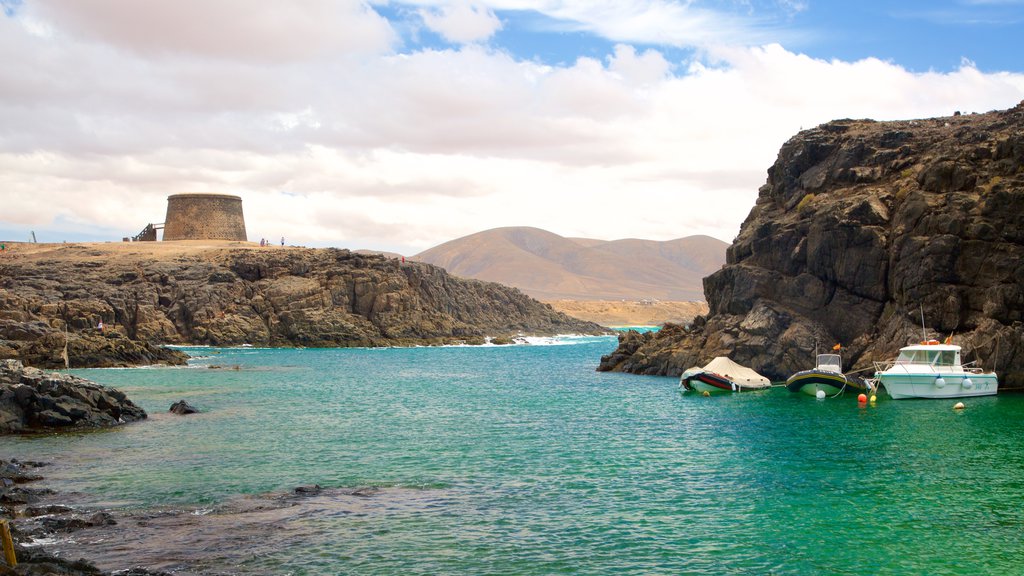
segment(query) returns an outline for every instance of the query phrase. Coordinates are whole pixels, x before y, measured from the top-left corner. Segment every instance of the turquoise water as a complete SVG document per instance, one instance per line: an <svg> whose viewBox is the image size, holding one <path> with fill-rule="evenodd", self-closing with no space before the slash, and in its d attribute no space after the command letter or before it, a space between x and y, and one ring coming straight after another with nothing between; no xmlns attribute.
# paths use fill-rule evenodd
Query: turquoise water
<svg viewBox="0 0 1024 576"><path fill-rule="evenodd" d="M226 572L295 574L1018 574L1024 551L1024 397L1012 395L967 400L967 410L954 412L949 401L883 401L864 409L848 398L820 401L782 389L711 398L679 394L676 379L595 373L598 358L615 348L615 338L589 338L566 345L358 350L188 349L197 357L188 368L77 371L81 375L121 389L152 414L148 421L98 433L0 439L0 455L61 462L44 472L50 487L84 494L98 506L129 510L168 505L208 507L238 495L280 491L314 483L337 488L381 487L358 513L297 507L284 535ZM184 418L165 414L168 406L182 397L205 412Z"/></svg>

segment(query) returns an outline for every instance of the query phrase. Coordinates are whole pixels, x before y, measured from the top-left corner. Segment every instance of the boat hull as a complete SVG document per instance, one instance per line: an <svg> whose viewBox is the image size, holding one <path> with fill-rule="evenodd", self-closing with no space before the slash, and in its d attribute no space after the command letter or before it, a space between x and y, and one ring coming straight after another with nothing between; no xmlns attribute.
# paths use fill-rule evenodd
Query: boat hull
<svg viewBox="0 0 1024 576"><path fill-rule="evenodd" d="M812 396L816 396L819 389L829 396L835 396L846 391L858 393L867 391L866 385L861 379L833 372L814 369L796 373L786 380L786 386L789 391L796 393L802 393Z"/></svg>
<svg viewBox="0 0 1024 576"><path fill-rule="evenodd" d="M689 374L681 380L681 385L685 390L713 394L721 394L757 390L764 389L765 387L757 387L747 386L730 380L722 376L712 372L701 372L694 374Z"/></svg>
<svg viewBox="0 0 1024 576"><path fill-rule="evenodd" d="M897 373L876 373L876 379L892 399L907 399L916 398L937 399L987 396L997 394L998 382L995 373L937 373L927 374ZM944 385L936 385L940 376ZM971 384L964 382L969 379Z"/></svg>

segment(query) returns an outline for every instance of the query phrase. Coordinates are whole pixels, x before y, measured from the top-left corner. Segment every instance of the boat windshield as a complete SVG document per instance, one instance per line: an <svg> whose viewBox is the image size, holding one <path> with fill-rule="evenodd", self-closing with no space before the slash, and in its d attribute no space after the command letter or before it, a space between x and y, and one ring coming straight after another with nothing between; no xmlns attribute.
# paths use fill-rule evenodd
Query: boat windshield
<svg viewBox="0 0 1024 576"><path fill-rule="evenodd" d="M840 355L834 354L819 354L817 357L816 368L822 370L827 370L839 373L842 373L841 360Z"/></svg>
<svg viewBox="0 0 1024 576"><path fill-rule="evenodd" d="M911 349L901 351L896 362L898 364L924 364L938 366L954 366L957 364L956 359L956 352L953 350L933 350Z"/></svg>

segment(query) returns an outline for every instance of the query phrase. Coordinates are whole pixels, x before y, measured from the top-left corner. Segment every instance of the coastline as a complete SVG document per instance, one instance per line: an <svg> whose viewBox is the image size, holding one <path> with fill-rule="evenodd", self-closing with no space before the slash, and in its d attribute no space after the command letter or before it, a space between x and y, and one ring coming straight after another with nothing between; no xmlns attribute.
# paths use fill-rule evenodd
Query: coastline
<svg viewBox="0 0 1024 576"><path fill-rule="evenodd" d="M608 334L607 328L563 314L509 286L454 277L444 270L427 264L356 254L343 249L263 248L244 242L177 241L153 242L13 245L0 262L0 358L18 358L32 365L52 369L65 367L64 349L72 368L184 363L185 358L167 344L240 345L316 348L355 347L407 347L464 344L508 344L521 335L550 336L567 333Z"/></svg>
<svg viewBox="0 0 1024 576"><path fill-rule="evenodd" d="M653 328L667 323L688 324L697 316L708 314L707 302L699 301L618 300L550 300L545 302L557 311L578 319L595 323L615 329L631 327L646 327Z"/></svg>

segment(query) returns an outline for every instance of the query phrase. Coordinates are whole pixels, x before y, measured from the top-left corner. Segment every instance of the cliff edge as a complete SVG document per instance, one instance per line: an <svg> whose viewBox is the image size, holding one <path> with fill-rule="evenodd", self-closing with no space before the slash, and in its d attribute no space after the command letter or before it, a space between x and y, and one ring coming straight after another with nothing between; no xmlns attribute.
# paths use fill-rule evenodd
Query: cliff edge
<svg viewBox="0 0 1024 576"><path fill-rule="evenodd" d="M922 339L922 312L929 337L947 338L964 347L964 359L997 370L1004 388L1024 387L1024 102L1011 110L911 121L837 120L800 133L783 145L755 204L727 252L727 265L703 280L709 313L688 327L672 326L658 334L621 336L617 352L604 357L599 369L672 376L721 354L777 380L813 365L815 345L823 352L841 342L846 370L870 368L872 361L892 358L901 346Z"/></svg>
<svg viewBox="0 0 1024 576"><path fill-rule="evenodd" d="M208 246L186 242L153 243L10 245L0 260L0 358L16 358L36 367L62 368L66 326L69 359L73 367L133 365L151 363L182 363L185 355L160 345L175 344L334 347L483 343L485 337L511 337L518 334L605 333L604 327L568 317L512 288L492 283L457 278L434 266L335 249L259 248L245 242Z"/></svg>

